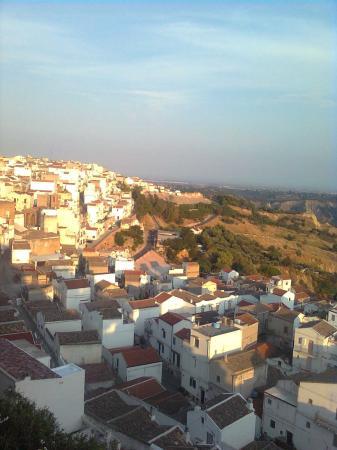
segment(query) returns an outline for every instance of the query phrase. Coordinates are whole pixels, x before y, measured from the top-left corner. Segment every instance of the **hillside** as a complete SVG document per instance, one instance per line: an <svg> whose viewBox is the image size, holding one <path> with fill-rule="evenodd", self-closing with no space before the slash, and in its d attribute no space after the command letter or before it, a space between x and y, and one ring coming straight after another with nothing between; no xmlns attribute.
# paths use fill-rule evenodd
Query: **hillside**
<svg viewBox="0 0 337 450"><path fill-rule="evenodd" d="M280 273L285 276L291 276L296 283L301 283L313 291L322 291L323 295L334 295L334 282L337 290L337 280L335 280L337 269L337 228L331 225L321 223L313 212L296 213L267 211L263 208L258 208L252 203L235 196L214 196L209 204L178 205L174 206L169 202L160 203L160 209L156 208L157 202L154 198L140 201L143 210L150 210L143 219L146 226L156 228L178 228L187 230L198 227L204 231L194 239L187 232L182 239L168 243L166 249L166 255L171 262L183 259L198 259L205 272L217 270L223 265L237 264L243 273L261 272L270 273Z"/></svg>

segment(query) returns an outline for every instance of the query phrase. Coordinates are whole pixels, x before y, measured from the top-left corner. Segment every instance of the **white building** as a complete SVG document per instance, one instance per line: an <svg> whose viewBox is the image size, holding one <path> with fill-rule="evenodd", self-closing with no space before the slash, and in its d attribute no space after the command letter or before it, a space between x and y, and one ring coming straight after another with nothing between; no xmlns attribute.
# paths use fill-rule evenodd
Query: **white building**
<svg viewBox="0 0 337 450"><path fill-rule="evenodd" d="M77 310L61 310L56 308L54 309L43 309L37 312L36 317L36 324L40 332L44 338L50 345L54 346L54 339L55 333L60 332L66 332L81 331L82 328L81 317Z"/></svg>
<svg viewBox="0 0 337 450"><path fill-rule="evenodd" d="M329 367L337 367L337 328L325 320L303 323L300 328L295 329L293 355L293 366L298 369L304 370L308 370L312 372L323 372Z"/></svg>
<svg viewBox="0 0 337 450"><path fill-rule="evenodd" d="M47 408L54 414L56 419L62 428L67 432L73 432L79 430L82 426L82 417L84 413L84 370L74 364L70 364L52 369L47 367L19 348L9 341L4 339L0 339L0 392L3 392L10 387L30 400L36 403L37 407L42 408Z"/></svg>
<svg viewBox="0 0 337 450"><path fill-rule="evenodd" d="M29 242L25 240L13 240L12 247L12 255L11 260L12 264L27 264L30 262L30 258L31 250Z"/></svg>
<svg viewBox="0 0 337 450"><path fill-rule="evenodd" d="M232 283L233 282L239 278L239 272L236 271L232 269L227 268L223 268L220 272L219 274L219 278L220 278L228 284Z"/></svg>
<svg viewBox="0 0 337 450"><path fill-rule="evenodd" d="M102 347L101 340L96 330L89 330L87 331L79 331L57 332L55 335L55 346L58 357L66 363L72 363L81 365L84 364L102 363Z"/></svg>
<svg viewBox="0 0 337 450"><path fill-rule="evenodd" d="M184 339L181 368L182 375L181 382L181 386L194 397L203 403L207 398L207 392L209 388L210 376L210 361L212 358L227 354L242 349L242 331L237 328L225 326L216 323L212 325L205 325L192 328L189 342Z"/></svg>
<svg viewBox="0 0 337 450"><path fill-rule="evenodd" d="M228 393L220 396L205 404L203 408L196 406L193 411L187 412L187 426L189 430L192 441L195 445L202 444L214 445L216 448L224 450L231 449L240 449L251 442L255 439L256 418L252 403L247 401L239 394Z"/></svg>
<svg viewBox="0 0 337 450"><path fill-rule="evenodd" d="M110 366L114 368L123 381L129 381L143 377L154 377L160 384L162 377L162 362L157 352L151 347L146 348L136 347L131 347L129 348L116 350L112 349L108 352L104 352L105 358Z"/></svg>
<svg viewBox="0 0 337 450"><path fill-rule="evenodd" d="M159 316L160 310L159 306L154 299L146 299L142 300L128 301L123 305L124 309L127 313L129 318L134 322L135 326L135 335L139 337L144 336L145 330L145 324L148 320Z"/></svg>
<svg viewBox="0 0 337 450"><path fill-rule="evenodd" d="M263 295L260 296L260 302L264 304L272 304L276 303L285 305L289 309L293 310L295 305L295 293L291 291L287 291L276 287L271 289L273 290L267 294Z"/></svg>
<svg viewBox="0 0 337 450"><path fill-rule="evenodd" d="M336 408L337 404L337 369L328 369L327 371L317 374L306 374L295 376L293 380L280 380L275 387L265 391L263 414L263 431L272 438L278 437L299 450L306 450L310 448L317 450L334 450L337 446Z"/></svg>
<svg viewBox="0 0 337 450"><path fill-rule="evenodd" d="M135 268L135 263L133 258L125 258L119 257L115 259L115 274L117 278L120 278L124 272L124 271L129 270L134 270Z"/></svg>
<svg viewBox="0 0 337 450"><path fill-rule="evenodd" d="M328 317L327 319L329 323L335 327L337 327L337 306L336 306L331 309L330 309L328 313Z"/></svg>
<svg viewBox="0 0 337 450"><path fill-rule="evenodd" d="M132 346L134 343L134 322L123 317L122 310L119 305L115 300L110 300L106 299L84 304L82 310L82 325L84 330L97 330L102 341L102 345L107 348L114 348Z"/></svg>
<svg viewBox="0 0 337 450"><path fill-rule="evenodd" d="M148 330L151 346L157 350L163 360L171 364L178 369L180 368L181 360L181 354L174 350L175 341L176 341L175 333L185 328L191 329L192 325L192 322L182 316L173 312L168 312L150 321L150 326Z"/></svg>
<svg viewBox="0 0 337 450"><path fill-rule="evenodd" d="M80 305L90 301L91 297L91 291L89 283L85 277L80 279L76 279L60 280L58 283L57 295L63 305L67 309L75 309L80 311Z"/></svg>

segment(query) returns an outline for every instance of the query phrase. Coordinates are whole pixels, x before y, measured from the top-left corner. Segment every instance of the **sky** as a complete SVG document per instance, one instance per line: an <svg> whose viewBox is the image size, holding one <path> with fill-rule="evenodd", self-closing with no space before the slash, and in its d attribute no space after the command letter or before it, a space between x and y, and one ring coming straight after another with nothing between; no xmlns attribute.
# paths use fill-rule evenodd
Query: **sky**
<svg viewBox="0 0 337 450"><path fill-rule="evenodd" d="M272 0L260 1L174 1L33 1L1 0L0 5L0 154L9 156L21 154L99 163L112 170L149 179L312 190L337 191L337 1Z"/></svg>

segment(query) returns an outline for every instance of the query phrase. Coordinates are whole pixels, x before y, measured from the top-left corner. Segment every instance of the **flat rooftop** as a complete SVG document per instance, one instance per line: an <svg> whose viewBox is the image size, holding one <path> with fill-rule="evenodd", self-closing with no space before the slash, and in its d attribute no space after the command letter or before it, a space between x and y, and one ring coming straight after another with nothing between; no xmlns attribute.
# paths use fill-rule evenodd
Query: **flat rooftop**
<svg viewBox="0 0 337 450"><path fill-rule="evenodd" d="M221 325L219 326L206 325L195 328L192 329L192 333L195 331L205 336L209 337L213 337L235 331L239 330L239 328L229 326Z"/></svg>

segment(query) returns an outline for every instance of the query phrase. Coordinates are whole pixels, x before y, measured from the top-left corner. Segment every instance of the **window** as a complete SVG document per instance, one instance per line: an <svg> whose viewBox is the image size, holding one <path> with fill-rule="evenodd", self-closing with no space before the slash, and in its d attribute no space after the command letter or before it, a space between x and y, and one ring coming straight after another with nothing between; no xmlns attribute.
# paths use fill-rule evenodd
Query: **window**
<svg viewBox="0 0 337 450"><path fill-rule="evenodd" d="M284 334L287 334L288 332L288 327L285 326L284 329Z"/></svg>
<svg viewBox="0 0 337 450"><path fill-rule="evenodd" d="M204 424L204 417L201 417L201 423Z"/></svg>
<svg viewBox="0 0 337 450"><path fill-rule="evenodd" d="M310 398L309 397L308 402L311 406L313 404L313 400Z"/></svg>
<svg viewBox="0 0 337 450"><path fill-rule="evenodd" d="M207 444L213 444L213 434L208 432L207 433Z"/></svg>
<svg viewBox="0 0 337 450"><path fill-rule="evenodd" d="M173 345L177 344L176 343L176 339L177 338L173 337Z"/></svg>
<svg viewBox="0 0 337 450"><path fill-rule="evenodd" d="M281 361L278 361L278 366L281 367L282 363Z"/></svg>
<svg viewBox="0 0 337 450"><path fill-rule="evenodd" d="M220 382L220 377L221 376L217 375L216 379L219 384Z"/></svg>
<svg viewBox="0 0 337 450"><path fill-rule="evenodd" d="M196 338L195 336L194 341L194 346L197 348L199 348L199 338Z"/></svg>
<svg viewBox="0 0 337 450"><path fill-rule="evenodd" d="M301 336L298 340L298 343L301 344L302 344L302 338Z"/></svg>
<svg viewBox="0 0 337 450"><path fill-rule="evenodd" d="M307 421L306 424L306 428L310 429L311 425L310 422Z"/></svg>
<svg viewBox="0 0 337 450"><path fill-rule="evenodd" d="M332 314L331 316L331 320L334 321L335 321L335 314Z"/></svg>
<svg viewBox="0 0 337 450"><path fill-rule="evenodd" d="M196 380L192 377L190 377L190 380L189 385L195 389L196 387Z"/></svg>
<svg viewBox="0 0 337 450"><path fill-rule="evenodd" d="M162 327L162 336L165 340L166 336L166 332Z"/></svg>
<svg viewBox="0 0 337 450"><path fill-rule="evenodd" d="M267 401L268 405L271 405L272 403L272 401L269 397Z"/></svg>
<svg viewBox="0 0 337 450"><path fill-rule="evenodd" d="M276 424L274 420L270 420L270 427L274 429L275 429Z"/></svg>

